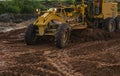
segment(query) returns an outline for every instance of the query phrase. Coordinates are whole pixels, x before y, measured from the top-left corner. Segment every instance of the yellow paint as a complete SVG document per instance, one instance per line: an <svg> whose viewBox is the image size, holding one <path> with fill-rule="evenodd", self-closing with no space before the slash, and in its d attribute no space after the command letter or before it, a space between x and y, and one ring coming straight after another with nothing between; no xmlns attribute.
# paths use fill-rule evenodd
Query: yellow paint
<svg viewBox="0 0 120 76"><path fill-rule="evenodd" d="M102 12L104 16L104 20L105 19L109 17L110 17L114 18L117 17L118 13L117 7L118 9L117 4L118 3L109 2L107 2L103 4L103 7Z"/></svg>
<svg viewBox="0 0 120 76"><path fill-rule="evenodd" d="M77 21L76 22L76 23L71 24L70 25L72 29L84 29L88 27L86 25L84 25L89 22L92 23L89 21L87 22L87 19L85 22L85 16L86 18L85 13L86 13L85 10L86 9L88 5L87 6L84 2L86 1L84 0L82 0L82 3L77 5L74 5L74 4L67 7L68 6L63 6L60 0L59 0L60 4L59 10L61 11L57 12L57 8L52 8L48 10L42 15L38 17L38 18L34 23L34 25L38 26L39 30L37 31L39 31L39 35L43 36L44 35L46 34L45 31L48 26L48 25L51 21L55 20L61 23L67 23L68 20L72 18L74 19L75 17L76 19L76 21L77 19L80 15L82 18L82 22L79 22L77 23ZM114 17L114 18L118 15L117 8L118 10L117 3L109 2L105 2L104 0L100 0L102 1L102 6L97 5L97 2L94 2L97 0L93 0L93 8L94 8L96 4L97 6L102 8L101 12L102 11L99 15L94 15L94 13L91 17L95 19L105 19L109 17ZM69 10L74 9L71 11L66 11L67 8ZM73 4L74 2L76 0L73 0ZM95 9L91 9L89 10L93 10ZM76 25L78 24L79 24L80 25Z"/></svg>

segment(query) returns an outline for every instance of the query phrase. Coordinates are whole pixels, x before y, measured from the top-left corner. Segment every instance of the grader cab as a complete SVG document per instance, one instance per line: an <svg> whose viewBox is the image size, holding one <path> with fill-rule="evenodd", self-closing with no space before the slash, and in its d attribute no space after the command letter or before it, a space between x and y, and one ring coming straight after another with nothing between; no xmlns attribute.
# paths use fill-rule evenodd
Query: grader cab
<svg viewBox="0 0 120 76"><path fill-rule="evenodd" d="M54 36L55 40L55 45L59 48L63 48L67 46L69 41L70 35L72 30L75 30L80 29L78 30L85 29L90 27L99 28L103 28L107 30L108 32L112 32L116 30L116 29L120 29L120 16L119 18L117 8L117 3L113 2L105 2L105 0L74 0L72 5L66 6L61 4L63 3L59 0L60 6L56 8L52 8L48 9L45 13L41 15L40 12L42 11L38 10L37 11L38 15L39 15L38 17L33 24L29 25L27 29L26 28L25 37L25 41L28 45L32 45L36 44L36 43L38 39L39 38L46 35L49 36Z"/></svg>

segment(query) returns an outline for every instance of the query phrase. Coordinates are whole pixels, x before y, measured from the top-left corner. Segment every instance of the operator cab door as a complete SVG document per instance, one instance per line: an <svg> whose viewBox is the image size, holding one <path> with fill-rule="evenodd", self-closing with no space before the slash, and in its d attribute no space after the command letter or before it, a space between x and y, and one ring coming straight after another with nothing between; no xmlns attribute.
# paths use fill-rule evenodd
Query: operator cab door
<svg viewBox="0 0 120 76"><path fill-rule="evenodd" d="M77 5L82 4L82 0L75 0L74 4Z"/></svg>
<svg viewBox="0 0 120 76"><path fill-rule="evenodd" d="M86 14L88 19L92 20L94 17L94 16L98 16L102 14L102 4L103 0L89 0L87 1L86 1L88 6L86 10Z"/></svg>
<svg viewBox="0 0 120 76"><path fill-rule="evenodd" d="M94 0L93 3L93 15L100 15L102 12L102 0Z"/></svg>

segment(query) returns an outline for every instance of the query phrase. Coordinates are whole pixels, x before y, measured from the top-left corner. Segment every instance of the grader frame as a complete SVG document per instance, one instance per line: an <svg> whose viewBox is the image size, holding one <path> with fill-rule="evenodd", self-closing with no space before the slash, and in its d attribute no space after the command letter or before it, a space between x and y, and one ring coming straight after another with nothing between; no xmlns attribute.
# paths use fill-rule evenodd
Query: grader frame
<svg viewBox="0 0 120 76"><path fill-rule="evenodd" d="M38 36L42 36L47 35L54 36L55 38L55 43L57 47L62 48L66 47L68 45L70 33L72 31L70 30L83 29L90 27L94 27L97 28L102 27L100 28L105 28L107 31L112 32L117 28L118 29L120 29L120 18L118 17L117 4L118 3L112 2L105 2L105 0L74 0L72 5L68 6L66 6L62 5L61 1L59 0L60 6L57 8L51 8L44 13L45 14L40 15L40 11L38 9L37 11L38 15L39 15L35 22L29 26L28 27L25 34L25 40L28 45L32 45L35 44Z"/></svg>

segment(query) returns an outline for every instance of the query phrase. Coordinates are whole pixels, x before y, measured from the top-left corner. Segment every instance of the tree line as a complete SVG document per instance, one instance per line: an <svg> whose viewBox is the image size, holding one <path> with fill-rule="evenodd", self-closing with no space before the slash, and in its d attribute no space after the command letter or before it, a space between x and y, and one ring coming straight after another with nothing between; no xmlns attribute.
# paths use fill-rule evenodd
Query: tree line
<svg viewBox="0 0 120 76"><path fill-rule="evenodd" d="M5 12L10 13L33 13L36 8L46 9L48 7L45 7L45 6L41 4L41 1L29 0L14 0L10 1L0 1L0 14L3 13L7 13Z"/></svg>
<svg viewBox="0 0 120 76"><path fill-rule="evenodd" d="M47 6L47 4L52 2L56 2L58 0L8 0L4 1L0 1L0 14L5 13L34 13L35 11L35 9L40 8L42 10L49 8L49 6ZM60 0L63 1L68 1L65 3L72 3L72 0ZM46 4L42 4L45 3L46 2ZM54 5L54 4L55 3L51 4ZM120 10L120 5L119 8Z"/></svg>

